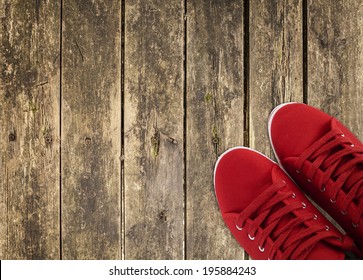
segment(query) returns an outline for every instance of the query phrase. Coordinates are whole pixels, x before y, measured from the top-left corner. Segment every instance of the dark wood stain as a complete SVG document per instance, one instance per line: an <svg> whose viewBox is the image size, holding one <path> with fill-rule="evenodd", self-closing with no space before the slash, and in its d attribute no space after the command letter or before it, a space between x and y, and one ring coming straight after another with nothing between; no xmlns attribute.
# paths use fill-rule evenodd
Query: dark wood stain
<svg viewBox="0 0 363 280"><path fill-rule="evenodd" d="M120 29L121 23L120 1L94 1L90 2L70 0L63 3L62 90L62 236L62 255L64 259L114 259L121 258L121 194L120 165L121 147L119 138L121 134L120 129L121 116L120 77L120 69L121 57L119 48L121 37Z"/></svg>
<svg viewBox="0 0 363 280"><path fill-rule="evenodd" d="M309 12L308 31L309 50L308 55L309 97L311 104L338 118L349 128L356 133L361 140L363 136L361 130L363 123L363 114L362 82L362 71L361 67L363 41L362 38L362 1L342 1L344 2L325 0L327 1L310 1L308 8Z"/></svg>
<svg viewBox="0 0 363 280"><path fill-rule="evenodd" d="M125 218L125 259L184 259L183 242L184 238L183 227L184 212L183 183L183 52L184 5L181 1L168 1L161 5L156 1L126 1L125 30L125 124ZM169 216L163 223L160 214L163 210Z"/></svg>
<svg viewBox="0 0 363 280"><path fill-rule="evenodd" d="M243 259L243 250L240 249L224 224L221 218L214 194L213 179L213 168L218 155L226 149L243 143L244 126L243 115L244 98L243 87L243 1L188 1L187 12L187 105L186 152L186 188L187 196L186 246L187 259Z"/></svg>
<svg viewBox="0 0 363 280"><path fill-rule="evenodd" d="M59 65L51 63L59 51L59 34L60 6L58 1L34 6L34 1L1 1L0 24L1 31L0 54L1 67L0 80L0 179L0 259L56 259L60 258L59 237L59 164L59 109L58 105L60 80L59 75ZM48 147L43 136L44 131L52 131L56 144Z"/></svg>
<svg viewBox="0 0 363 280"><path fill-rule="evenodd" d="M267 118L273 108L277 105L286 102L294 101L299 102L303 102L303 58L302 54L303 50L302 35L302 0L296 0L292 1L264 1L261 3L254 1L250 3L250 46L250 108L249 112L250 120L250 146L271 157L274 157L268 139L267 128Z"/></svg>

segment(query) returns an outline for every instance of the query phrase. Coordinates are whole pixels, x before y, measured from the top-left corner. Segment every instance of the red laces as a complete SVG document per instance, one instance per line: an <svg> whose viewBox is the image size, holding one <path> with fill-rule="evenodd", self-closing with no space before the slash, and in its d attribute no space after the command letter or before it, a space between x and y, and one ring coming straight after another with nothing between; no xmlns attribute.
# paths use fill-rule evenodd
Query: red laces
<svg viewBox="0 0 363 280"><path fill-rule="evenodd" d="M269 259L274 259L279 250L282 254L278 258L285 259L305 259L309 253L321 240L332 245L349 251L353 246L353 242L347 235L342 239L340 235L330 230L329 227L317 221L317 215L305 210L306 203L294 199L296 195L291 191L284 190L286 183L282 180L273 184L269 187L252 202L238 217L236 221L236 225L237 229L242 230L248 222L249 225L248 236L250 240L256 239L257 245L261 252L265 251L265 246L268 239L272 239L272 244L268 253Z"/></svg>
<svg viewBox="0 0 363 280"><path fill-rule="evenodd" d="M342 132L337 129L333 129L314 143L300 155L296 163L296 172L299 173L304 169L304 173L310 183L313 181L317 185L321 192L326 192L330 198L330 202L334 204L339 200L339 204L342 215L346 215L348 212L352 213L352 223L354 227L358 227L360 223L363 213L363 146L353 145L351 141Z"/></svg>

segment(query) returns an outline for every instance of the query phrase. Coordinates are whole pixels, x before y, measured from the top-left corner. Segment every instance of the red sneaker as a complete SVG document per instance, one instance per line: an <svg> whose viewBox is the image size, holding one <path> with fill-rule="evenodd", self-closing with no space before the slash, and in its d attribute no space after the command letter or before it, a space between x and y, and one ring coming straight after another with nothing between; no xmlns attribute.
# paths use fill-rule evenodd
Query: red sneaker
<svg viewBox="0 0 363 280"><path fill-rule="evenodd" d="M299 186L329 214L333 217L354 240L355 243L363 252L363 145L353 134L336 119L311 106L299 103L287 103L276 107L272 112L269 118L269 132L271 143L277 159L281 165Z"/></svg>
<svg viewBox="0 0 363 280"><path fill-rule="evenodd" d="M351 238L340 233L311 203L277 164L258 152L244 147L238 147L227 151L217 161L214 174L214 182L216 195L224 221L238 242L253 259L345 259L344 252L352 250L353 242Z"/></svg>

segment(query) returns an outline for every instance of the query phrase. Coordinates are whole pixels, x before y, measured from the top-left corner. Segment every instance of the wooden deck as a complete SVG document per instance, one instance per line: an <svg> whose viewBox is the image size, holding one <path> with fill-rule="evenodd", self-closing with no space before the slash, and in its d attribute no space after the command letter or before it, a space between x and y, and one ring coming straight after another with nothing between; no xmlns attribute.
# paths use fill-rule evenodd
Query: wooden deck
<svg viewBox="0 0 363 280"><path fill-rule="evenodd" d="M307 0L262 1L224 0L102 0L58 0L14 1L0 0L0 259L243 259L248 257L232 237L221 219L213 189L213 170L218 154L233 146L245 145L272 156L267 134L266 121L271 108L283 102L298 101L313 105L337 117L363 140L363 31L363 1Z"/></svg>

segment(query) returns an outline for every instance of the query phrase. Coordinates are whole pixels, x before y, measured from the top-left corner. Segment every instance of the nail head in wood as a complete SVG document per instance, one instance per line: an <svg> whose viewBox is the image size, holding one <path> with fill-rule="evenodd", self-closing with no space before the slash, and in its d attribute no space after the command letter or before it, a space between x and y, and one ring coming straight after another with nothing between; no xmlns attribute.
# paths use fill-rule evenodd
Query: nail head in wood
<svg viewBox="0 0 363 280"><path fill-rule="evenodd" d="M51 143L52 145L53 139L51 135L49 135L45 137L45 140L46 144L50 145Z"/></svg>
<svg viewBox="0 0 363 280"><path fill-rule="evenodd" d="M90 137L86 137L85 139L85 143L86 145L90 145L92 141Z"/></svg>
<svg viewBox="0 0 363 280"><path fill-rule="evenodd" d="M14 133L10 133L9 136L9 140L10 142L14 142L16 139L16 135Z"/></svg>

